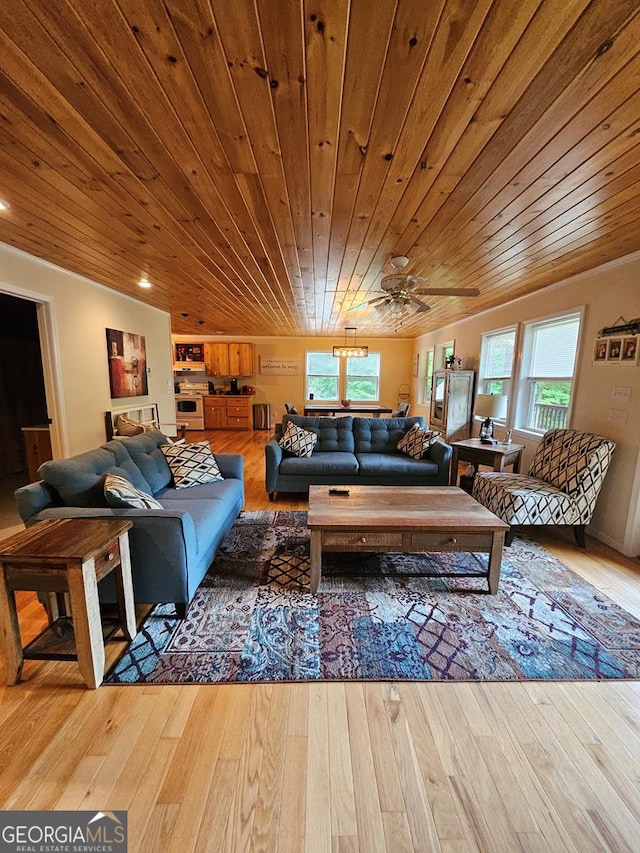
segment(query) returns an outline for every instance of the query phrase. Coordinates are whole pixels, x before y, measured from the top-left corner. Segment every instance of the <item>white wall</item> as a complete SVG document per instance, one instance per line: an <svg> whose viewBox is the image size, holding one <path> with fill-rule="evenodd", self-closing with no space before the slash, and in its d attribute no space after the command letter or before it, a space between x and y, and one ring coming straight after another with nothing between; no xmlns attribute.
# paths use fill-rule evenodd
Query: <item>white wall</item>
<svg viewBox="0 0 640 853"><path fill-rule="evenodd" d="M430 346L454 339L456 355L462 357L464 367L477 371L482 333L511 325L518 321L530 321L565 310L585 306L585 322L578 357L575 393L571 427L600 434L616 442L616 450L588 532L630 557L640 554L640 365L608 364L593 364L592 357L594 341L600 328L615 324L620 316L628 321L640 316L640 252L572 278L532 295L442 329L436 333L422 336L415 341L415 351L422 354ZM514 440L526 445L525 471L537 443L515 433ZM632 395L627 403L614 398L614 388L629 388ZM415 410L428 418L428 407L419 404ZM623 412L624 424L611 420L619 410ZM414 380L413 397L419 393L419 382Z"/></svg>
<svg viewBox="0 0 640 853"><path fill-rule="evenodd" d="M95 447L105 441L104 413L111 408L123 408L137 403L158 402L162 422L175 423L169 314L156 309L0 243L0 291L43 303L51 333L49 343L52 349L52 360L59 365L58 375L48 377L48 385L57 384L57 396L60 406L59 421L56 426L60 439L54 455L70 455ZM111 400L110 395L105 328L111 328L144 335L147 355L149 394L144 397ZM48 397L50 417L55 417L54 402Z"/></svg>

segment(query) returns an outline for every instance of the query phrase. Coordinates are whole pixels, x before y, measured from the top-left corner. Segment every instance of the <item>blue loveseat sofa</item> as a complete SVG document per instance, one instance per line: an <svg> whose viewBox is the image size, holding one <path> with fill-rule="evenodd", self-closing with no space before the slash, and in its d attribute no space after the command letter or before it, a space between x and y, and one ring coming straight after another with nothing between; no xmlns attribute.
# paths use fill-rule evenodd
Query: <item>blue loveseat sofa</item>
<svg viewBox="0 0 640 853"><path fill-rule="evenodd" d="M432 444L426 456L416 460L396 449L398 442L415 423L425 427L424 419L420 416L403 418L327 417L308 417L293 415L285 415L274 436L270 438L265 447L265 484L270 500L274 500L276 492L307 492L310 485L447 485L449 481L449 469L452 451L451 447L438 439ZM279 438L289 421L318 435L318 439L311 456L299 458L284 451L279 444Z"/></svg>
<svg viewBox="0 0 640 853"><path fill-rule="evenodd" d="M129 518L133 524L129 536L135 602L144 604L175 603L177 616L184 617L187 607L213 559L220 543L244 506L243 456L239 454L214 454L224 480L179 489L172 488L170 467L159 447L168 441L160 431L148 431L136 436L110 441L100 447L69 458L44 463L37 472L44 480L19 488L15 494L19 514L27 526L52 518ZM105 476L111 473L123 476L138 488L154 496L162 505L162 509L110 508L103 494ZM105 602L115 602L115 588L111 575L100 583L100 599Z"/></svg>

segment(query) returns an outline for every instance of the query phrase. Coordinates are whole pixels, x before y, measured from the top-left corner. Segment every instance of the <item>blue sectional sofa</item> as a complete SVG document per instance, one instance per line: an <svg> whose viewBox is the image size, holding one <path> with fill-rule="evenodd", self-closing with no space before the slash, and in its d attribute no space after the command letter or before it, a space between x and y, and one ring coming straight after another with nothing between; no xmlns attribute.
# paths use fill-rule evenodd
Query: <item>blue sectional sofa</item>
<svg viewBox="0 0 640 853"><path fill-rule="evenodd" d="M265 485L271 501L277 492L307 492L310 485L448 485L451 447L438 439L430 448L426 458L414 459L398 450L396 445L413 424L425 425L422 417L391 418L339 417L309 417L285 415L275 434L265 445ZM279 438L289 421L317 434L318 439L311 456L300 458L283 451L279 443Z"/></svg>
<svg viewBox="0 0 640 853"><path fill-rule="evenodd" d="M43 463L38 472L43 480L20 488L15 493L19 513L27 526L52 518L103 518L126 517L134 523L129 536L135 602L148 604L175 603L178 616L184 616L188 605L212 561L220 543L244 506L243 456L239 454L214 454L224 480L175 490L171 485L171 470L159 446L168 442L160 431L148 431L132 437L110 441L98 448L69 458ZM110 508L106 501L103 490L105 476L110 473L119 474L160 502L163 509ZM115 602L115 587L109 575L100 585L101 601Z"/></svg>

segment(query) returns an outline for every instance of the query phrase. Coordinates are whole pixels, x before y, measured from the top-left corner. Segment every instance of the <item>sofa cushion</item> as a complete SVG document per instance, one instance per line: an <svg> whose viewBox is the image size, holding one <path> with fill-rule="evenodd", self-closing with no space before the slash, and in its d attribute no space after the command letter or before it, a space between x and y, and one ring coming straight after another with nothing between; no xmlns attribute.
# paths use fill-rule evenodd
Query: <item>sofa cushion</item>
<svg viewBox="0 0 640 853"><path fill-rule="evenodd" d="M358 463L353 453L338 451L334 452L326 451L322 453L314 453L309 457L304 458L288 457L282 459L279 469L279 473L284 476L333 476L358 475Z"/></svg>
<svg viewBox="0 0 640 853"><path fill-rule="evenodd" d="M296 456L301 458L310 456L317 442L318 438L317 434L298 426L291 421L287 423L285 431L279 440L279 443L283 450Z"/></svg>
<svg viewBox="0 0 640 853"><path fill-rule="evenodd" d="M109 474L105 477L104 486L104 492L107 503L113 507L146 509L150 508L155 509L163 509L162 505L154 498L149 494L142 490L138 489L129 481L123 477L117 475Z"/></svg>
<svg viewBox="0 0 640 853"><path fill-rule="evenodd" d="M223 479L210 446L207 440L186 445L161 445L161 450L168 462L176 489L182 489Z"/></svg>
<svg viewBox="0 0 640 853"><path fill-rule="evenodd" d="M371 452L396 454L398 442L415 423L424 428L424 419L420 416L406 418L354 418L353 430L356 453L364 453Z"/></svg>
<svg viewBox="0 0 640 853"><path fill-rule="evenodd" d="M56 490L65 505L77 507L108 507L103 488L106 474L117 474L129 480L127 468L119 467L113 454L107 447L100 447L66 459L48 461L42 464L38 470L38 474L45 482Z"/></svg>
<svg viewBox="0 0 640 853"><path fill-rule="evenodd" d="M151 430L135 436L109 443L109 447L114 442L125 447L131 458L136 464L148 484L149 489L153 495L170 483L171 479L171 471L160 447L168 443L167 439L159 430Z"/></svg>
<svg viewBox="0 0 640 853"><path fill-rule="evenodd" d="M407 455L400 453L390 454L368 453L357 454L360 476L364 478L369 477L386 477L393 478L399 476L414 477L418 476L423 477L437 476L439 470L437 463L424 459L417 460Z"/></svg>
<svg viewBox="0 0 640 853"><path fill-rule="evenodd" d="M288 423L292 422L306 430L314 433L319 437L313 454L340 451L354 452L353 423L355 419L351 416L337 418L323 417L310 417L286 415L283 420L283 426L285 430Z"/></svg>
<svg viewBox="0 0 640 853"><path fill-rule="evenodd" d="M139 490L150 493L152 489L138 466L133 460L128 450L123 441L114 439L101 446L112 453L115 459L116 466L123 472L123 476L133 484Z"/></svg>
<svg viewBox="0 0 640 853"><path fill-rule="evenodd" d="M425 429L418 424L414 424L400 440L397 445L397 449L415 459L421 459L428 451L431 446L440 435L440 432Z"/></svg>

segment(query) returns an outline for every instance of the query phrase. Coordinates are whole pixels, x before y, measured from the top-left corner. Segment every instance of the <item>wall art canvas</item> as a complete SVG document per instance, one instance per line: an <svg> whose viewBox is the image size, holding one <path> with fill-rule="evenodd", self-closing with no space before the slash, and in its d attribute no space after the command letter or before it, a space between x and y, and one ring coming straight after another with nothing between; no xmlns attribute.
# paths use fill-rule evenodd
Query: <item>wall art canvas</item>
<svg viewBox="0 0 640 853"><path fill-rule="evenodd" d="M106 332L109 372L110 390L112 399L143 396L148 394L145 336L111 329L107 328Z"/></svg>

